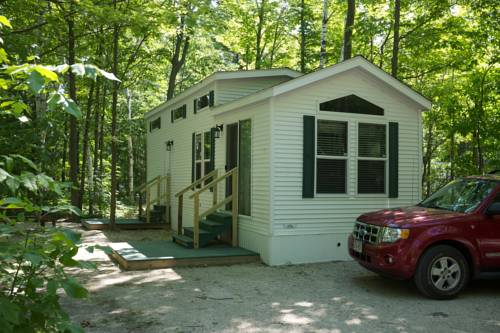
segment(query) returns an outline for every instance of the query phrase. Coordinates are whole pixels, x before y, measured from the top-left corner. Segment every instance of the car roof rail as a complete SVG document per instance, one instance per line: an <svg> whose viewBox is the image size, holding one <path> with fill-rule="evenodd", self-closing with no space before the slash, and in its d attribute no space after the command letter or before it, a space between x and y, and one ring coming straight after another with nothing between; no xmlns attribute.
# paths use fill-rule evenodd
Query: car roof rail
<svg viewBox="0 0 500 333"><path fill-rule="evenodd" d="M500 169L495 169L497 170L493 170L488 173L488 174L492 175L496 174L500 174Z"/></svg>

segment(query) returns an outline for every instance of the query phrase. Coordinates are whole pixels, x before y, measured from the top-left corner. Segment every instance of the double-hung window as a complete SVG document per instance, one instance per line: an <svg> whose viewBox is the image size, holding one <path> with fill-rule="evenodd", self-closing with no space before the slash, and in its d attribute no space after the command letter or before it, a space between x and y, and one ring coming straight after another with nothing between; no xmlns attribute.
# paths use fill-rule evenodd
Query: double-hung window
<svg viewBox="0 0 500 333"><path fill-rule="evenodd" d="M341 193L347 193L347 169L348 147L347 133L348 131L348 123L344 121L337 121L318 119L317 124L316 178L316 193L320 194Z"/></svg>
<svg viewBox="0 0 500 333"><path fill-rule="evenodd" d="M194 160L193 166L194 180L197 180L201 178L205 175L212 171L212 152L213 146L212 133L211 131L207 131L202 133L196 133L194 136Z"/></svg>
<svg viewBox="0 0 500 333"><path fill-rule="evenodd" d="M358 159L357 164L358 181L357 192L360 194L382 194L386 193L386 172L387 150L387 135L386 124L363 123L359 123L358 128Z"/></svg>

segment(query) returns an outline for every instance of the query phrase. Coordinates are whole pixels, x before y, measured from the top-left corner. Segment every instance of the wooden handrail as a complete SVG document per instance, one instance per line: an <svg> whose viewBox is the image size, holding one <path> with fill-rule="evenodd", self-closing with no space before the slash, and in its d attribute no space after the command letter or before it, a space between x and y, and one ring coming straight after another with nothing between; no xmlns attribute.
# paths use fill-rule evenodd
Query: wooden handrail
<svg viewBox="0 0 500 333"><path fill-rule="evenodd" d="M193 245L195 249L199 248L200 224L202 218L214 212L219 208L229 203L233 204L231 213L232 217L232 245L237 246L238 242L237 237L238 201L238 168L236 167L217 178L199 190L193 193L189 198L194 198L193 234ZM209 188L214 188L214 193L217 192L218 183L231 176L231 187L232 191L230 195L220 202L217 202L217 197L214 195L212 207L208 209L200 214L199 207L200 209L200 195Z"/></svg>
<svg viewBox="0 0 500 333"><path fill-rule="evenodd" d="M230 195L222 201L214 205L210 208L200 214L199 215L200 219L213 213L219 208L229 203L233 200L233 196L231 195Z"/></svg>
<svg viewBox="0 0 500 333"><path fill-rule="evenodd" d="M169 201L170 196L169 192L170 180L170 175L164 176L157 176L148 182L142 185L134 191L140 194L139 199L139 214L142 215L142 204L141 193L145 192L146 196L146 222L150 224L151 212L151 207L153 204L151 197L151 192L153 187L156 187L156 204L159 205L161 204L162 200L165 200L165 217L168 222L169 208ZM164 180L165 182L165 193L161 194L161 185Z"/></svg>
<svg viewBox="0 0 500 333"><path fill-rule="evenodd" d="M190 199L194 197L196 195L198 195L207 190L213 187L220 182L225 179L231 176L237 168L237 167L229 171L219 177L195 192L189 197Z"/></svg>
<svg viewBox="0 0 500 333"><path fill-rule="evenodd" d="M178 197L191 189L195 188L195 187L203 182L207 179L215 175L218 171L216 168L215 170L214 170L207 174L203 177L197 180L186 187L182 189L182 190L175 194L176 197Z"/></svg>
<svg viewBox="0 0 500 333"><path fill-rule="evenodd" d="M158 181L159 178L161 178L161 176L157 176L148 182L141 185L134 190L134 192L141 192L147 187L151 184L157 181Z"/></svg>

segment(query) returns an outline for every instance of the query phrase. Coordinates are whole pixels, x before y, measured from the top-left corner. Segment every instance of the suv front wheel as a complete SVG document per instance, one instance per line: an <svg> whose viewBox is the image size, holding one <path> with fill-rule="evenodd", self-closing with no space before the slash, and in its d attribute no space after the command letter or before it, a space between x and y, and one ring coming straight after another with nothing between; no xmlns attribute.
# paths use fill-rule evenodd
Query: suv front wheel
<svg viewBox="0 0 500 333"><path fill-rule="evenodd" d="M461 252L457 249L451 246L443 245L438 245L427 250L422 256L419 261L414 278L415 283L420 292L431 298L438 299L450 299L456 296L466 285L469 279L469 267L467 261Z"/></svg>

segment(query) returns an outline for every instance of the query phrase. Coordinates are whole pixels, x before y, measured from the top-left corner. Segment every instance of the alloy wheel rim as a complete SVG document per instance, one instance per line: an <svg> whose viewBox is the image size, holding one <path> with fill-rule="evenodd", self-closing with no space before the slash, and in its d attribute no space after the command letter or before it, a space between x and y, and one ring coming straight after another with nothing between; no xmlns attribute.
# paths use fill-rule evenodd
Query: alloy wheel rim
<svg viewBox="0 0 500 333"><path fill-rule="evenodd" d="M462 275L461 270L459 264L457 260L451 257L441 257L434 261L431 267L430 274L431 280L434 286L438 289L442 291L448 291L456 287L459 283Z"/></svg>

